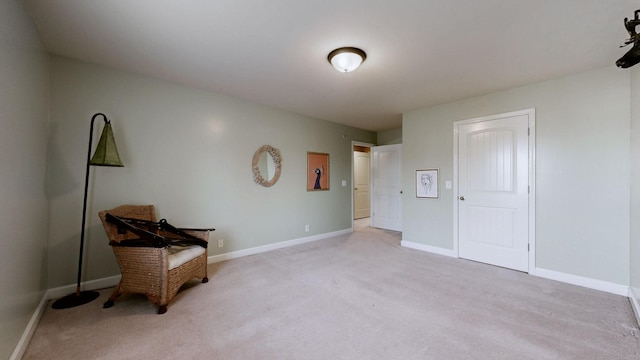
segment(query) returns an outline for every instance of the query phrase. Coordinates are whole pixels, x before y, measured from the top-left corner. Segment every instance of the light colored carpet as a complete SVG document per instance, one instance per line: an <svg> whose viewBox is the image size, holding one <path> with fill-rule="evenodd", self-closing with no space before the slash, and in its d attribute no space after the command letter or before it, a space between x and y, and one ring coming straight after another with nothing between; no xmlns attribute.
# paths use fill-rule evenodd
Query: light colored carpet
<svg viewBox="0 0 640 360"><path fill-rule="evenodd" d="M110 310L101 307L112 289L103 290L99 300L77 308L61 310L47 308L23 359L372 359L456 359L640 359L639 330L627 298L551 281L488 265L440 256L400 247L400 233L367 228L360 220L352 234L210 265L209 284L190 283L169 306L167 314L157 316L156 308L140 296L123 296Z"/></svg>

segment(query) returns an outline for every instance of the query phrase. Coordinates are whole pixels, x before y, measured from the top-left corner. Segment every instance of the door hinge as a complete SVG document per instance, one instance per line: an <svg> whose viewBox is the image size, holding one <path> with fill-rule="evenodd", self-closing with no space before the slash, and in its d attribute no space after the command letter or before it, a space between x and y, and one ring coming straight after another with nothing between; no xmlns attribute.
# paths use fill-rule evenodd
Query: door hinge
<svg viewBox="0 0 640 360"><path fill-rule="evenodd" d="M528 244L527 251L530 252L530 244Z"/></svg>
<svg viewBox="0 0 640 360"><path fill-rule="evenodd" d="M528 192L530 195L530 186L528 186Z"/></svg>
<svg viewBox="0 0 640 360"><path fill-rule="evenodd" d="M530 128L528 128L528 136L530 136Z"/></svg>

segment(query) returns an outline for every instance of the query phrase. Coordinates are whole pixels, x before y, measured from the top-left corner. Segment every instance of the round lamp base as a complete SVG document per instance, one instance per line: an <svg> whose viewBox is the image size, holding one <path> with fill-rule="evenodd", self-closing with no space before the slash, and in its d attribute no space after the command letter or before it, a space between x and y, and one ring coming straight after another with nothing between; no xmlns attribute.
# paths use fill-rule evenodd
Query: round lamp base
<svg viewBox="0 0 640 360"><path fill-rule="evenodd" d="M98 298L100 294L96 291L83 291L79 293L73 293L66 296L55 301L52 306L53 309L63 309L70 308L86 304Z"/></svg>

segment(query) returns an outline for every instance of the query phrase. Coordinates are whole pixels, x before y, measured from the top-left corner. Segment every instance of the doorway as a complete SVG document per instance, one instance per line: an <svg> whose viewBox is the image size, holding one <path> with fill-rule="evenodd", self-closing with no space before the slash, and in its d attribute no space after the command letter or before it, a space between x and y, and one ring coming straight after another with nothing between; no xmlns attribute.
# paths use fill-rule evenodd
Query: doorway
<svg viewBox="0 0 640 360"><path fill-rule="evenodd" d="M354 186L353 197L353 219L356 220L370 217L370 152L371 148L359 145L354 145L353 150L353 182Z"/></svg>
<svg viewBox="0 0 640 360"><path fill-rule="evenodd" d="M352 218L352 229L356 224L360 227L372 227L396 231L402 231L402 210L401 167L402 144L376 146L372 144L352 142L352 181L353 185Z"/></svg>
<svg viewBox="0 0 640 360"><path fill-rule="evenodd" d="M384 229L396 231L402 231L402 179L401 174L402 162L402 144L378 146L372 148L371 172L372 184L372 199L371 226Z"/></svg>
<svg viewBox="0 0 640 360"><path fill-rule="evenodd" d="M521 271L530 272L535 266L535 243L534 228L535 220L534 165L535 143L534 139L535 109L521 111L456 122L454 126L455 141L454 166L456 185L454 201L454 233L459 257Z"/></svg>
<svg viewBox="0 0 640 360"><path fill-rule="evenodd" d="M352 227L353 231L365 230L371 226L371 150L374 144L353 141L352 144L352 209Z"/></svg>

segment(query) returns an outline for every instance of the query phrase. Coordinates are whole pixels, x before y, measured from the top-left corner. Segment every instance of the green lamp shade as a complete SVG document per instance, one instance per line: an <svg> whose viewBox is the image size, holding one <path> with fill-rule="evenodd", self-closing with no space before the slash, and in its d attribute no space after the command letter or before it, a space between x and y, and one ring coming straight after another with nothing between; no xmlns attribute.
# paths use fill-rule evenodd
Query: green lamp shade
<svg viewBox="0 0 640 360"><path fill-rule="evenodd" d="M110 122L106 122L104 126L96 149L93 156L90 161L90 165L105 166L124 167L119 157L119 156Z"/></svg>

